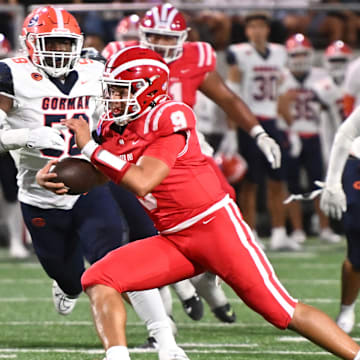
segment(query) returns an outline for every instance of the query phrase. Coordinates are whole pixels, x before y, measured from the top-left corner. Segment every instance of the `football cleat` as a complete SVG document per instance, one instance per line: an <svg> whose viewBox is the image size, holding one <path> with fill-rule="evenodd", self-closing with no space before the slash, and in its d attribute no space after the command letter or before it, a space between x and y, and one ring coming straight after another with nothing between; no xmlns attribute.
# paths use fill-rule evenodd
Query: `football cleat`
<svg viewBox="0 0 360 360"><path fill-rule="evenodd" d="M62 315L67 315L71 313L74 308L76 304L77 300L78 297L72 297L64 293L55 280L53 281L52 290L53 300L55 308L58 313Z"/></svg>
<svg viewBox="0 0 360 360"><path fill-rule="evenodd" d="M234 323L236 320L236 315L234 311L229 303L226 304L218 307L212 310L215 316L221 321L227 323Z"/></svg>
<svg viewBox="0 0 360 360"><path fill-rule="evenodd" d="M16 244L12 244L12 242L9 249L9 254L11 258L18 259L25 259L29 257L30 257L31 253L29 251L24 245L15 243Z"/></svg>
<svg viewBox="0 0 360 360"><path fill-rule="evenodd" d="M270 240L270 250L277 251L298 251L302 249L301 245L292 239L288 237L284 229L281 229L281 231L277 230L273 231Z"/></svg>
<svg viewBox="0 0 360 360"><path fill-rule="evenodd" d="M157 349L159 348L158 344L156 340L153 336L149 336L146 341L143 345L139 346L140 349Z"/></svg>
<svg viewBox="0 0 360 360"><path fill-rule="evenodd" d="M183 301L182 302L183 307L187 315L192 319L197 321L201 319L203 316L204 310L203 303L199 296L196 293L195 295L188 299Z"/></svg>
<svg viewBox="0 0 360 360"><path fill-rule="evenodd" d="M179 347L175 347L177 348L165 349L160 349L158 355L159 360L190 360L184 351L184 350Z"/></svg>
<svg viewBox="0 0 360 360"><path fill-rule="evenodd" d="M344 311L339 314L336 320L337 325L345 332L349 334L352 331L355 324L355 313L352 309L352 311Z"/></svg>
<svg viewBox="0 0 360 360"><path fill-rule="evenodd" d="M305 242L306 240L306 233L302 230L301 229L297 229L292 232L290 236L291 241L297 242L297 243L301 244Z"/></svg>
<svg viewBox="0 0 360 360"><path fill-rule="evenodd" d="M341 236L333 232L333 230L329 228L324 228L326 229L322 229L319 236L322 241L334 244L337 243L339 243L341 240Z"/></svg>

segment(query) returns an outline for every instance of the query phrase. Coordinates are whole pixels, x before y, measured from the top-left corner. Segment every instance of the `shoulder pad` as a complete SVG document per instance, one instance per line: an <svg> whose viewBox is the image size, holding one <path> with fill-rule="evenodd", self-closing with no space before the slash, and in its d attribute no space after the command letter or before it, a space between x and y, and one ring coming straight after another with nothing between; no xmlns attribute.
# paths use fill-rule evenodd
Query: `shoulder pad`
<svg viewBox="0 0 360 360"><path fill-rule="evenodd" d="M145 120L144 127L144 133L145 135L151 132L157 133L157 136L167 136L173 133L189 130L195 128L196 119L193 110L187 105L181 102L172 101L168 101L164 103L159 105L152 110L147 116Z"/></svg>

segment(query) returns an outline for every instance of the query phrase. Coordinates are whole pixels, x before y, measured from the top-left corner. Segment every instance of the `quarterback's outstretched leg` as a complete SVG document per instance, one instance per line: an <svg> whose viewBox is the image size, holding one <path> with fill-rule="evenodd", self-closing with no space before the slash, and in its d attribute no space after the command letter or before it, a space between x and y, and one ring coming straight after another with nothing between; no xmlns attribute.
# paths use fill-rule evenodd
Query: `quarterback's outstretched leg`
<svg viewBox="0 0 360 360"><path fill-rule="evenodd" d="M308 305L301 303L297 303L294 314L288 328L293 330L332 353L343 359L352 360L360 360L360 346L351 339L343 330L339 328L333 320L329 316L317 309Z"/></svg>

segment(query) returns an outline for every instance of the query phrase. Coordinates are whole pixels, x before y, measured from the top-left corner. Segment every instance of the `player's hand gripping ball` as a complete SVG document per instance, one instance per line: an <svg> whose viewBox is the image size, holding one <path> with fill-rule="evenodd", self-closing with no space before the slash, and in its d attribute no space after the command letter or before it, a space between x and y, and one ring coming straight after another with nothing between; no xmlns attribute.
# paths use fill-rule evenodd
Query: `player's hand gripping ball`
<svg viewBox="0 0 360 360"><path fill-rule="evenodd" d="M51 171L57 174L57 177L52 180L54 182L63 182L65 186L69 188L67 194L72 195L77 195L88 192L93 188L101 183L101 175L95 167L89 162L83 159L73 158L64 158L55 165Z"/></svg>

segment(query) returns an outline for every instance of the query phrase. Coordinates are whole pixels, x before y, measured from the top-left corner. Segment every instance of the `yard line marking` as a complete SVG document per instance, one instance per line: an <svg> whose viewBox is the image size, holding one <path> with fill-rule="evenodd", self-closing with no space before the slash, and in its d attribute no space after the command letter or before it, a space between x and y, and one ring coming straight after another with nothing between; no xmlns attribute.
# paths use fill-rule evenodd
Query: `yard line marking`
<svg viewBox="0 0 360 360"><path fill-rule="evenodd" d="M303 337L297 336L279 336L281 337L276 337L276 340L282 342L309 342L309 340Z"/></svg>
<svg viewBox="0 0 360 360"><path fill-rule="evenodd" d="M202 343L179 343L177 344L181 347L187 348L188 347L203 347L208 348L206 347L213 348L239 348L256 347L260 346L258 344L254 343L247 343L241 344L237 343L231 344L228 343L224 344Z"/></svg>
<svg viewBox="0 0 360 360"><path fill-rule="evenodd" d="M291 284L297 284L316 285L327 285L332 284L339 285L340 283L340 279L289 279L283 278L282 277L281 282Z"/></svg>
<svg viewBox="0 0 360 360"><path fill-rule="evenodd" d="M0 278L0 284L16 284L20 283L33 284L51 284L51 283L50 279L33 279L15 278Z"/></svg>
<svg viewBox="0 0 360 360"><path fill-rule="evenodd" d="M296 264L296 267L299 268L314 269L312 268L321 269L326 269L330 268L333 269L337 269L339 268L339 264L319 263L313 264L315 263L299 263L301 264ZM284 262L276 264L276 267L280 267L289 266L294 267L294 264L290 262Z"/></svg>
<svg viewBox="0 0 360 360"><path fill-rule="evenodd" d="M340 279L295 279L281 278L280 281L287 284L305 284L310 286L325 285L340 285ZM0 285L17 284L21 283L24 284L49 284L49 287L51 283L50 279L37 279L17 278L0 278ZM181 301L178 299L174 299L174 301Z"/></svg>
<svg viewBox="0 0 360 360"><path fill-rule="evenodd" d="M28 268L41 269L41 267L40 263L28 263L14 262L12 263L8 263L0 264L0 268L6 269L21 268Z"/></svg>
<svg viewBox="0 0 360 360"><path fill-rule="evenodd" d="M0 325L5 326L93 326L93 321L0 321ZM192 324L193 323L182 323L176 322L177 326L183 328L216 327L224 328L239 327L243 328L250 327L270 327L273 326L266 322L260 323L234 323L232 324L204 322ZM127 324L130 326L139 326L144 327L144 324L141 322L128 322Z"/></svg>
<svg viewBox="0 0 360 360"><path fill-rule="evenodd" d="M275 253L277 252L271 253L267 253L267 255L270 260L272 259L276 259L287 258L285 259L292 258L315 258L317 255L313 252L295 252L297 253L291 252L287 252L283 251L285 252L281 252Z"/></svg>
<svg viewBox="0 0 360 360"><path fill-rule="evenodd" d="M299 336L279 336L281 337L276 337L276 340L282 342L309 342L309 340L303 337ZM360 339L359 337L354 337L353 340L355 341L359 341ZM356 324L356 326L359 326L359 324Z"/></svg>
<svg viewBox="0 0 360 360"><path fill-rule="evenodd" d="M1 354L0 355L0 359L5 358L6 359L11 358L15 358L18 356L14 354L5 355Z"/></svg>
<svg viewBox="0 0 360 360"><path fill-rule="evenodd" d="M27 302L41 302L52 303L52 298L48 297L37 298L19 297L9 297L5 298L0 298L0 303ZM300 300L304 302L315 303L338 303L340 298L302 298L298 300ZM241 299L237 298L228 298L231 303L236 304L242 304L243 302ZM84 296L83 296L78 299L77 303L88 303L89 300ZM181 301L173 301L176 302L176 303Z"/></svg>
<svg viewBox="0 0 360 360"><path fill-rule="evenodd" d="M223 350L219 349L201 350L190 349L185 352L189 353L200 354L214 353L221 354L262 354L285 355L307 355L311 356L316 355L325 355L329 356L330 353L323 351L302 351L262 350L247 350L243 351L239 350ZM47 348L49 349L41 348L40 349L28 348L21 349L15 348L7 348L1 349L0 347L0 352L29 353L69 353L92 354L104 354L104 350L100 349L77 349L55 348ZM149 351L148 349L131 349L130 347L129 352L132 353L143 353L156 352L155 349Z"/></svg>

